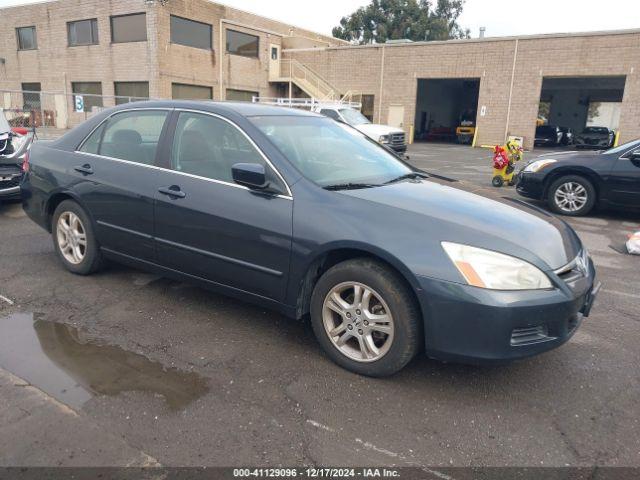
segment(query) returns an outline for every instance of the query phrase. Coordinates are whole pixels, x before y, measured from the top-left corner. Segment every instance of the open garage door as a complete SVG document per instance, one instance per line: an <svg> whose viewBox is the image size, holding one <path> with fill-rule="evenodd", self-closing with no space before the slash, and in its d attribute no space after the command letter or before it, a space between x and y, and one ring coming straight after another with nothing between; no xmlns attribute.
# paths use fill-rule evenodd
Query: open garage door
<svg viewBox="0 0 640 480"><path fill-rule="evenodd" d="M415 139L419 141L454 142L471 144L475 130L480 83L480 79L465 79L419 79L418 84L415 125L416 129Z"/></svg>
<svg viewBox="0 0 640 480"><path fill-rule="evenodd" d="M605 148L607 142L612 142L619 125L620 112L626 81L625 76L605 76L601 77L547 77L543 79L535 143L539 147L581 146L588 147L592 142L594 148Z"/></svg>

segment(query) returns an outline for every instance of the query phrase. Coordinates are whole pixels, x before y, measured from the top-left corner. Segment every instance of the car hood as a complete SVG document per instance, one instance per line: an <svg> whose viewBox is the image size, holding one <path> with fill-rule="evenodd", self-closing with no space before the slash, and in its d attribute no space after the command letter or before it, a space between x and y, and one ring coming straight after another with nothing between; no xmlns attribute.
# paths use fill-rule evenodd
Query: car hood
<svg viewBox="0 0 640 480"><path fill-rule="evenodd" d="M387 135L395 133L403 133L403 130L395 127L391 127L386 125L372 124L364 124L353 127L361 132L377 141L381 135Z"/></svg>
<svg viewBox="0 0 640 480"><path fill-rule="evenodd" d="M406 181L375 188L341 191L346 195L402 210L413 214L412 223L428 229L431 234L438 232L439 240L462 243L496 251L522 258L543 268L557 270L575 259L582 247L579 239L571 227L562 220L538 208L516 199L498 196L490 191L461 182L449 182L432 178L424 181ZM407 225L407 232L412 231L412 225Z"/></svg>

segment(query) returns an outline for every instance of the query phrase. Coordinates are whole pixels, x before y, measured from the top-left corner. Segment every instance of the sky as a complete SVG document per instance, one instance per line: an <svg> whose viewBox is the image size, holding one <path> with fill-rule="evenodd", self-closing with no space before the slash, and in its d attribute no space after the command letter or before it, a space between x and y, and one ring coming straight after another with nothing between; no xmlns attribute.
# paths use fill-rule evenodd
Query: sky
<svg viewBox="0 0 640 480"><path fill-rule="evenodd" d="M470 29L472 37L477 37L481 26L486 27L486 36L501 36L533 34L640 28L640 0L466 0L464 12L459 22L462 26ZM322 33L330 34L333 27L338 25L340 18L369 3L369 0L222 0L218 2ZM34 2L39 0L0 0L0 7ZM133 3L138 2L142 4L143 0L129 0Z"/></svg>

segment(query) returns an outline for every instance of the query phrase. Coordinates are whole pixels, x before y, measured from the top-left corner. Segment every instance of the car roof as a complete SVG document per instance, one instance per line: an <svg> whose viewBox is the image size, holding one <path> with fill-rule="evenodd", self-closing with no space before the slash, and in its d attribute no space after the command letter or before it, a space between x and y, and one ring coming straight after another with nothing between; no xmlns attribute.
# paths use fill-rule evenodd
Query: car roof
<svg viewBox="0 0 640 480"><path fill-rule="evenodd" d="M228 113L232 112L246 117L261 116L289 116L312 117L323 117L320 115L309 111L291 108L246 102L225 102L204 100L200 101L194 100L162 100L158 101L142 101L123 104L110 111L126 110L134 108L178 108L207 111L215 113Z"/></svg>

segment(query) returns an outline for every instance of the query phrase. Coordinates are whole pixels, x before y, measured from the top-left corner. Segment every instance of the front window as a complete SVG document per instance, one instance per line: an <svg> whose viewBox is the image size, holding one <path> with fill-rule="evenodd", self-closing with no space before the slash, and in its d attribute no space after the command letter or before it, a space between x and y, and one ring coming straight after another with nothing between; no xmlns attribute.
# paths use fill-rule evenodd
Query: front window
<svg viewBox="0 0 640 480"><path fill-rule="evenodd" d="M209 100L213 98L213 92L212 87L176 83L172 83L172 99L193 100Z"/></svg>
<svg viewBox="0 0 640 480"><path fill-rule="evenodd" d="M381 184L412 173L411 169L397 158L356 130L350 127L327 118L291 116L252 117L251 120L271 141L293 165L297 167L303 175L315 183L323 187L348 184Z"/></svg>
<svg viewBox="0 0 640 480"><path fill-rule="evenodd" d="M631 150L635 148L640 147L640 140L635 140L610 149L602 153L609 154L621 154L627 151L627 150Z"/></svg>
<svg viewBox="0 0 640 480"><path fill-rule="evenodd" d="M341 109L340 113L344 119L347 123L354 126L366 124L370 124L372 122L358 111L351 109Z"/></svg>

